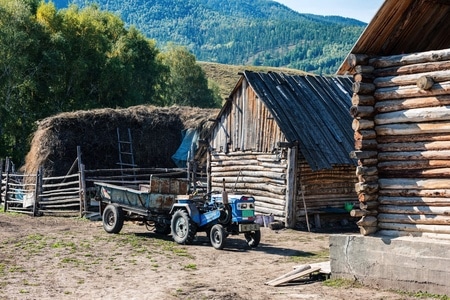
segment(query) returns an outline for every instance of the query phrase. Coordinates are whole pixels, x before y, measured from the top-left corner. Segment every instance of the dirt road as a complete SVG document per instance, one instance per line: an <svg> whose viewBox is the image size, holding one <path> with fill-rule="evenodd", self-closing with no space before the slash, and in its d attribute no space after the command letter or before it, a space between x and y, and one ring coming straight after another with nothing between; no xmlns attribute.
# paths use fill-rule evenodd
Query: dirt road
<svg viewBox="0 0 450 300"><path fill-rule="evenodd" d="M361 287L354 283L331 280L325 285L323 281L299 281L277 287L268 286L264 283L290 271L296 266L329 260L329 235L284 229L277 232L263 227L260 247L250 250L242 236L232 236L227 239L227 247L223 250L216 250L210 246L205 234L199 233L194 245L176 245L169 236L160 236L146 230L145 226L126 222L121 233L116 235L108 234L103 230L101 222L76 218L52 217L37 217L0 213L0 299L196 299L281 299L382 299L386 300L401 299L417 299L397 293L377 290Z"/></svg>

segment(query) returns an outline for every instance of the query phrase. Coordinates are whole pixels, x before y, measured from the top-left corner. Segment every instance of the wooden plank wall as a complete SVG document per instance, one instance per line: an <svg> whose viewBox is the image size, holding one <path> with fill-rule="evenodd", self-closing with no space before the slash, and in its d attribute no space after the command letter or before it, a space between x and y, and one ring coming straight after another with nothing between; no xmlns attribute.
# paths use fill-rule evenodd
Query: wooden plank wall
<svg viewBox="0 0 450 300"><path fill-rule="evenodd" d="M358 174L359 182L356 187L363 210L354 214L362 213L363 217L360 221L361 232L366 235L380 230L385 235L400 236L405 235L450 238L450 72L450 49L374 58L363 55L350 55L349 62L356 70L352 112L354 117L353 128L355 132L355 155L359 160Z"/></svg>
<svg viewBox="0 0 450 300"><path fill-rule="evenodd" d="M255 205L257 214L263 214L267 215L271 214L277 219L284 221L285 215L286 199L286 175L287 163L286 159L280 159L279 155L273 154L249 152L234 152L229 154L219 153L214 153L211 157L211 191L223 191L223 180L225 180L225 188L230 193L245 194L254 196L256 201Z"/></svg>
<svg viewBox="0 0 450 300"><path fill-rule="evenodd" d="M266 107L257 97L252 88L248 86L247 82L243 80L240 88L236 90L232 97L225 106L225 110L218 121L219 125L215 127L213 131L210 145L216 152L250 151L271 153L277 147L277 143L286 141L284 135Z"/></svg>
<svg viewBox="0 0 450 300"><path fill-rule="evenodd" d="M287 151L279 149L277 143L286 141L283 134L265 105L259 100L253 90L244 78L240 84L226 104L217 126L214 128L210 143L212 150L210 161L210 187L211 191L222 191L222 182L225 178L226 190L253 195L256 200L256 214L273 214L275 218L284 221L286 215L285 211L286 205L286 173L287 163L286 159Z"/></svg>

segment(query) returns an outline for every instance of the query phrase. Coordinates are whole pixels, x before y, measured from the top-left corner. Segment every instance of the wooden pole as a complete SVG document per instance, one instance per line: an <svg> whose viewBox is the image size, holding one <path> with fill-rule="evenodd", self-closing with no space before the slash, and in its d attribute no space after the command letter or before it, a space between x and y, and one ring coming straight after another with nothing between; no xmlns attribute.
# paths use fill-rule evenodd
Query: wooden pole
<svg viewBox="0 0 450 300"><path fill-rule="evenodd" d="M36 175L35 190L34 200L33 207L33 216L37 216L38 214L38 205L40 197L40 193L42 186L41 177L42 179L42 165L38 170Z"/></svg>
<svg viewBox="0 0 450 300"><path fill-rule="evenodd" d="M312 231L310 229L309 219L307 210L306 203L304 195L304 188L306 187L302 186L301 185L301 190L303 203L305 214L306 220L308 231L308 232Z"/></svg>
<svg viewBox="0 0 450 300"><path fill-rule="evenodd" d="M2 158L0 161L0 205L3 201L1 194L1 183L3 182L2 178L3 180L3 175L4 161Z"/></svg>
<svg viewBox="0 0 450 300"><path fill-rule="evenodd" d="M77 145L77 158L79 174L79 183L80 211L80 217L83 217L84 215L87 211L88 204L87 203L87 193L86 186L85 171L85 167L83 163L82 162L82 156L81 147Z"/></svg>
<svg viewBox="0 0 450 300"><path fill-rule="evenodd" d="M4 207L4 212L6 212L8 207L8 203L9 181L10 163L9 158L6 158L6 167L5 165L6 171L5 189L5 197L4 202L5 200Z"/></svg>

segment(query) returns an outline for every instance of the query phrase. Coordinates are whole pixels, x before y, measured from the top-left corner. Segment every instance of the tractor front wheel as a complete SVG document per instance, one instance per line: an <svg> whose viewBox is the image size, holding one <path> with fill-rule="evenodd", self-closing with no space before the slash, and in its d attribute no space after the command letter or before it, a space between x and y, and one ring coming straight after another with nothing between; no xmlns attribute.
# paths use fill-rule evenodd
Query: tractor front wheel
<svg viewBox="0 0 450 300"><path fill-rule="evenodd" d="M212 246L216 249L221 250L223 249L225 245L226 235L227 235L222 225L220 224L216 224L211 228L209 236Z"/></svg>

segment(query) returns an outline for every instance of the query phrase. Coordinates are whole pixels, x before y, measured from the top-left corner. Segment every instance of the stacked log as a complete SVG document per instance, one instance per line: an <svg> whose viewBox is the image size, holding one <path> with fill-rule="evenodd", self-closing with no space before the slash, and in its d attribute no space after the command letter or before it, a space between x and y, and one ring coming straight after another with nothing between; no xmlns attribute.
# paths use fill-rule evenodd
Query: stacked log
<svg viewBox="0 0 450 300"><path fill-rule="evenodd" d="M327 169L316 171L312 170L304 158L300 158L297 172L299 180L298 186L300 187L297 191L297 217L302 217L306 215L304 204L309 212L319 210L323 208L338 208L343 209L346 203L350 203L354 204L357 200L357 197L354 188L356 181L354 174L354 166L346 165L334 165L332 169Z"/></svg>
<svg viewBox="0 0 450 300"><path fill-rule="evenodd" d="M274 154L247 151L245 152L216 153L211 156L211 173L213 176L211 179L211 191L222 191L224 180L226 190L230 193L235 193L246 194L254 196L256 201L255 206L255 210L257 214L270 214L279 219L285 219L286 210L286 191L287 161Z"/></svg>
<svg viewBox="0 0 450 300"><path fill-rule="evenodd" d="M352 210L350 214L355 217L362 217L356 224L359 226L361 234L368 235L377 232L377 220L375 216L378 214L378 174L377 163L378 165L377 149L378 145L374 119L376 101L374 95L375 90L374 79L374 67L369 64L369 57L365 55L359 55L351 54L348 61L355 71L353 88L352 105L350 112L354 119L352 125L354 132L355 146L355 150L352 154L354 158L358 160L358 165L356 171L357 182L355 185L355 189L359 203L359 209Z"/></svg>
<svg viewBox="0 0 450 300"><path fill-rule="evenodd" d="M354 95L354 107L350 112L354 114L355 146L355 155L359 160L357 190L363 205L377 218L377 227L383 234L396 235L434 236L438 235L447 236L450 232L450 158L450 49L417 53L362 59L352 58L360 65L359 69L372 70L371 75L355 77L361 78ZM373 79L371 83L363 82L364 77Z"/></svg>

